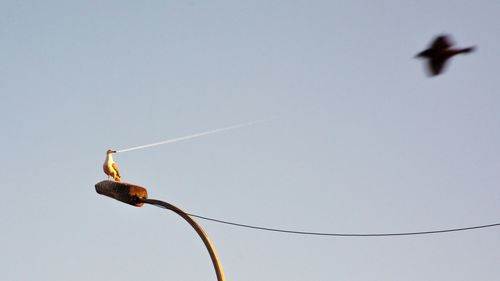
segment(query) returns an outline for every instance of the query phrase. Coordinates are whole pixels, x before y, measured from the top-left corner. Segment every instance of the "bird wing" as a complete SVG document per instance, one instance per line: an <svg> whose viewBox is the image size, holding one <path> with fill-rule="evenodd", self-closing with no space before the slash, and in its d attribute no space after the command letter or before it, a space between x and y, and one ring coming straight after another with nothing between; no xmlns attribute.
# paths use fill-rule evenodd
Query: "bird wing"
<svg viewBox="0 0 500 281"><path fill-rule="evenodd" d="M118 165L116 163L112 163L112 167L116 172L117 176L120 177Z"/></svg>
<svg viewBox="0 0 500 281"><path fill-rule="evenodd" d="M441 35L437 37L436 37L431 46L432 49L446 49L452 46L453 44L453 43L449 36L445 35Z"/></svg>
<svg viewBox="0 0 500 281"><path fill-rule="evenodd" d="M429 62L429 68L432 75L437 75L441 73L444 68L445 65L447 60L442 58L432 58Z"/></svg>

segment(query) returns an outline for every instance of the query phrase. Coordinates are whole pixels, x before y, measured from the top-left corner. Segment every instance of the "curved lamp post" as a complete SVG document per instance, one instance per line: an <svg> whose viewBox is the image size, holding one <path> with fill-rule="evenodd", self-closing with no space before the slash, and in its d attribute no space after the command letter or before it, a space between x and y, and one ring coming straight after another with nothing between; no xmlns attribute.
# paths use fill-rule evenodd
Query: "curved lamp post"
<svg viewBox="0 0 500 281"><path fill-rule="evenodd" d="M147 198L147 190L143 187L127 183L105 180L95 184L96 192L103 195L110 197L122 202L138 207L140 207L144 204L149 204L170 210L178 214L192 226L200 237L205 245L210 255L217 277L217 281L225 281L223 269L218 256L214 247L207 235L199 224L198 224L186 213L174 205L158 200Z"/></svg>

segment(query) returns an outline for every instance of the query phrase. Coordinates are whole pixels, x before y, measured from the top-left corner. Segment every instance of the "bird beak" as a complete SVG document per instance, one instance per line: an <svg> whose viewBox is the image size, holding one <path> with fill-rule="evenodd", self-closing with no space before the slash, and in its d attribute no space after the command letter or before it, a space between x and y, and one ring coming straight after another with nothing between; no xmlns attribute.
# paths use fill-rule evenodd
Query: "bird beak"
<svg viewBox="0 0 500 281"><path fill-rule="evenodd" d="M116 150L112 150L111 153L116 153L117 151Z"/></svg>

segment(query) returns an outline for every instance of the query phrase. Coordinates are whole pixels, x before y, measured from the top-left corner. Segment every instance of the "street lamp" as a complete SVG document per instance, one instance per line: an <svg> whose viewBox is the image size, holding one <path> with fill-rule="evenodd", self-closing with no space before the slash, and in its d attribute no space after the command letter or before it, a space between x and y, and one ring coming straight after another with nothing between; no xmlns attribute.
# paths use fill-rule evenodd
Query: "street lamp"
<svg viewBox="0 0 500 281"><path fill-rule="evenodd" d="M205 245L210 255L217 277L217 281L225 281L223 269L218 256L214 247L207 235L199 224L195 221L186 213L177 207L173 205L163 201L147 198L147 190L143 187L127 183L105 180L95 184L96 192L103 195L110 197L122 202L138 207L140 207L144 204L149 204L166 209L170 210L178 214L192 226L200 237Z"/></svg>

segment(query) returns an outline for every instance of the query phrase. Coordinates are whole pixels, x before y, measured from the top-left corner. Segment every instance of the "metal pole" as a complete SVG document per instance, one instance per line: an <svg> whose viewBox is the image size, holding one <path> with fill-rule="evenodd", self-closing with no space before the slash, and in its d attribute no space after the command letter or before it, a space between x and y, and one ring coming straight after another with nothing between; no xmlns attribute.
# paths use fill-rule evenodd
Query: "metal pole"
<svg viewBox="0 0 500 281"><path fill-rule="evenodd" d="M153 205L161 207L172 211L178 214L192 226L203 241L210 255L217 277L217 281L225 281L225 277L221 263L219 258L214 247L206 233L204 232L203 228L186 213L177 207L171 204L159 200L151 199L139 199L139 202Z"/></svg>
<svg viewBox="0 0 500 281"><path fill-rule="evenodd" d="M96 192L103 195L113 198L117 200L140 208L144 203L153 205L170 210L178 214L192 226L200 237L205 245L210 255L217 277L217 281L225 281L223 269L218 256L214 247L207 235L199 224L195 221L186 213L177 207L173 205L163 201L152 199L147 199L147 190L143 187L126 183L106 180L95 184Z"/></svg>

